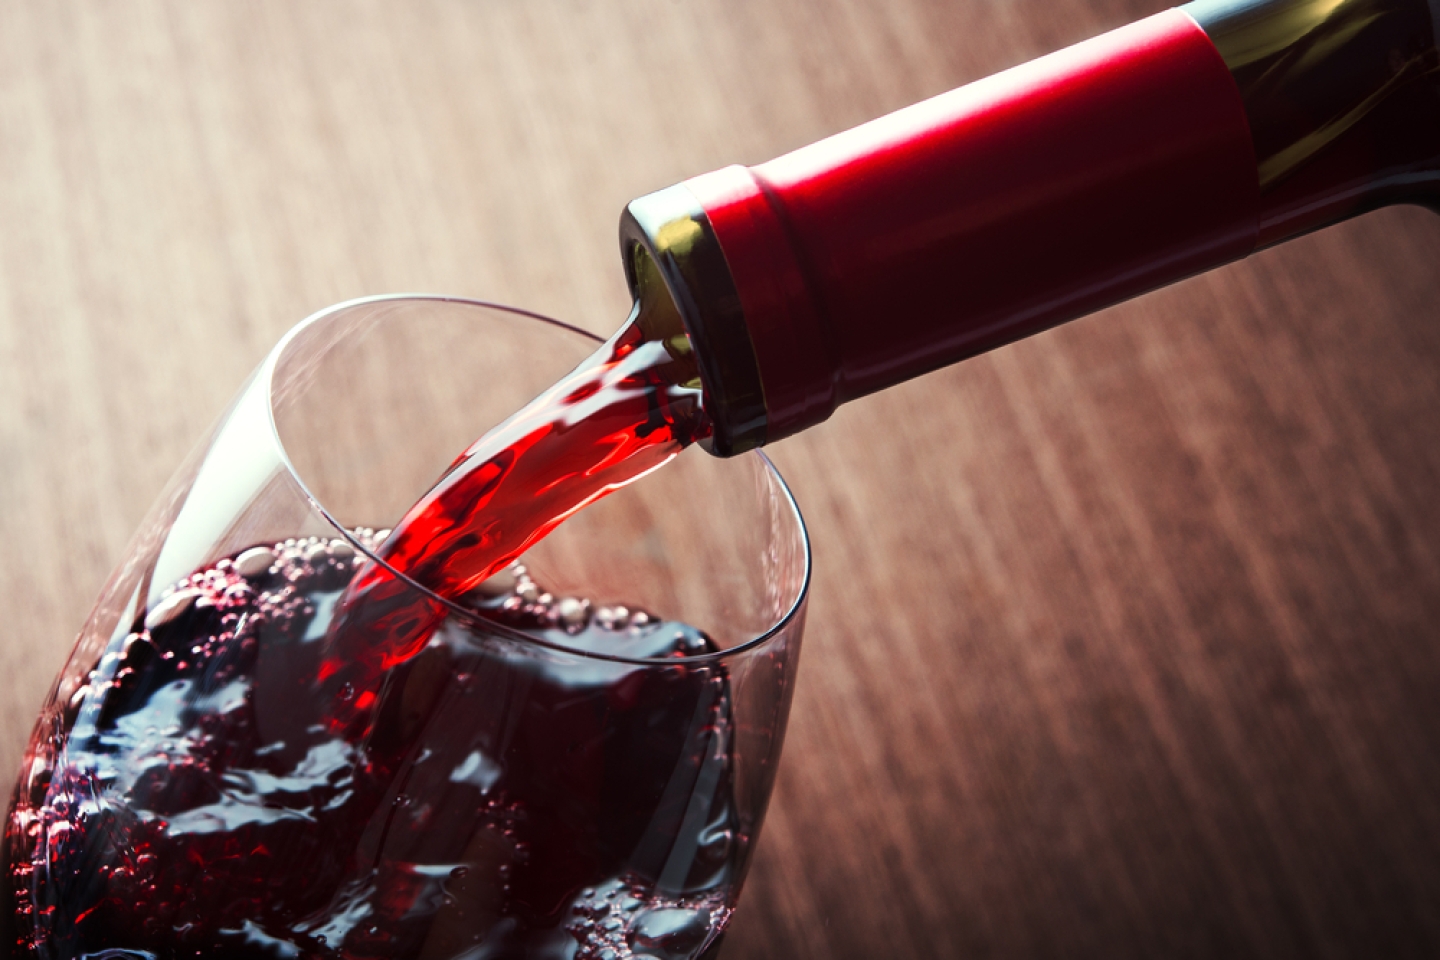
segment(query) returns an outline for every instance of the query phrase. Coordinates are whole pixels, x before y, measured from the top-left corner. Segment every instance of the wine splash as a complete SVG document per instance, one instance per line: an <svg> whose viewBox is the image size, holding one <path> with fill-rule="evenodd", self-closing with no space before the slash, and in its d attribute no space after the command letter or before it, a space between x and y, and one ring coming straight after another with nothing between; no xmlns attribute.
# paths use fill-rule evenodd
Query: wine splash
<svg viewBox="0 0 1440 960"><path fill-rule="evenodd" d="M692 955L710 942L729 914L745 846L733 797L732 702L725 668L686 658L716 649L701 631L640 612L582 602L588 616L557 627L559 605L516 564L470 620L448 619L420 654L387 672L376 723L359 739L324 723L330 706L310 695L333 602L362 564L347 540L309 538L253 547L176 583L53 720L65 736L42 744L9 816L7 872L20 934L0 954L62 960L97 958L250 960L532 957L559 960ZM575 649L675 661L662 669L598 660L581 671L490 629L491 624L564 641Z"/></svg>

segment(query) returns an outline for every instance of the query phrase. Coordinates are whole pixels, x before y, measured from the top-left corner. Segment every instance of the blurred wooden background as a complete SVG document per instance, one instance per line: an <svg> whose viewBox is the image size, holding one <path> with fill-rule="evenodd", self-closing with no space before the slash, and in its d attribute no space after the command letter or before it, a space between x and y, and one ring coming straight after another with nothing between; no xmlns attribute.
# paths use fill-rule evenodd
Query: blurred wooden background
<svg viewBox="0 0 1440 960"><path fill-rule="evenodd" d="M1440 936L1440 217L1400 208L1379 213L853 405L821 428L773 449L813 527L817 577L784 767L727 958L1435 956ZM628 307L613 233L626 200L723 163L756 161L1158 9L1153 0L527 0L93 3L8 2L0 11L0 505L0 770L15 770L33 716L96 592L161 484L267 349L295 320L336 301L378 292L435 291L512 302L608 332Z"/></svg>

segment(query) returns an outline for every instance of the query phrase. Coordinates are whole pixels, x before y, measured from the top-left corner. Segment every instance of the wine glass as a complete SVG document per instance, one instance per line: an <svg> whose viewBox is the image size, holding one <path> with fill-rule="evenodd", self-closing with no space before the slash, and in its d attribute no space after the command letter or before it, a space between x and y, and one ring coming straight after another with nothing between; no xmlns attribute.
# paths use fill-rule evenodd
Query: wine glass
<svg viewBox="0 0 1440 960"><path fill-rule="evenodd" d="M38 719L8 815L0 906L16 956L115 958L205 957L564 958L595 960L713 956L746 874L776 772L799 652L810 568L807 536L795 503L770 461L758 453L722 462L696 450L576 515L510 567L458 602L444 602L449 615L415 656L386 668L378 686L358 694L343 674L321 676L329 621L346 585L409 505L474 438L561 376L599 343L585 332L524 311L453 299L392 296L344 303L303 321L272 351L161 497L104 590Z"/></svg>

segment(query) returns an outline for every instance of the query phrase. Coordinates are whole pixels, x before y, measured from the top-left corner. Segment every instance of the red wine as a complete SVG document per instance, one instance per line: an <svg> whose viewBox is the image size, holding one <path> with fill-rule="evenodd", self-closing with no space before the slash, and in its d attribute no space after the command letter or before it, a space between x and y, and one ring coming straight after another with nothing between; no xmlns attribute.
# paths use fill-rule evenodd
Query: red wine
<svg viewBox="0 0 1440 960"><path fill-rule="evenodd" d="M23 949L38 957L562 957L568 960L689 957L710 946L729 913L745 841L733 802L729 685L724 665L687 658L717 649L700 630L581 598L550 597L514 560L584 505L664 464L707 431L698 393L668 346L633 321L570 375L463 453L393 530L361 542L385 562L368 561L344 540L306 540L253 548L196 573L172 589L93 670L79 694L44 717L7 827L9 877ZM660 665L568 656L527 642L517 629L579 652L663 660Z"/></svg>
<svg viewBox="0 0 1440 960"><path fill-rule="evenodd" d="M683 384L688 368L673 358L664 340L649 338L634 318L577 369L466 450L378 547L378 555L391 567L449 601L460 597L506 566L576 511L668 462L687 445L706 436L708 429L697 388ZM325 681L345 670L354 696L336 714L338 722L364 722L385 671L415 656L446 614L442 604L429 600L383 565L370 563L357 576L341 600L320 677Z"/></svg>
<svg viewBox="0 0 1440 960"><path fill-rule="evenodd" d="M331 727L329 703L313 695L333 611L362 564L349 542L311 539L253 548L181 581L94 669L79 693L46 717L8 824L8 870L24 954L39 957L573 957L692 957L727 918L742 839L733 805L728 682L723 665L686 660L715 646L700 630L620 608L549 596L516 564L473 594L474 618L443 618L418 653L389 667L363 734ZM516 637L515 628L574 648L635 657L673 657L673 667L600 660L568 664Z"/></svg>

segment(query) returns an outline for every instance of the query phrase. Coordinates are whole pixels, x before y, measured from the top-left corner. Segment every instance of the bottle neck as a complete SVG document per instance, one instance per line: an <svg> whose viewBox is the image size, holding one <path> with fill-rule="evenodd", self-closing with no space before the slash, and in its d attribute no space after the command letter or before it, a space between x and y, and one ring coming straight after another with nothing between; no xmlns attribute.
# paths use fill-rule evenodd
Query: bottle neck
<svg viewBox="0 0 1440 960"><path fill-rule="evenodd" d="M621 242L639 325L691 348L714 429L711 449L724 456L779 439L826 419L837 405L1384 204L1415 201L1440 209L1440 0L1199 0L897 112L753 168L726 167L632 202L621 220Z"/></svg>
<svg viewBox="0 0 1440 960"><path fill-rule="evenodd" d="M1269 246L1386 204L1411 202L1440 207L1440 0L1197 0L1182 7L1206 32L1235 78L1252 131L1260 193L1258 246Z"/></svg>

